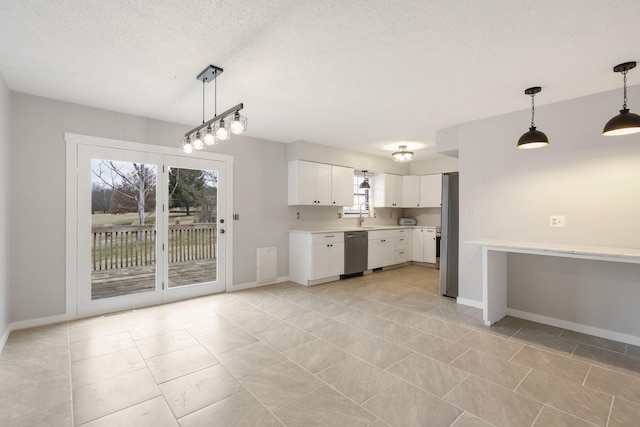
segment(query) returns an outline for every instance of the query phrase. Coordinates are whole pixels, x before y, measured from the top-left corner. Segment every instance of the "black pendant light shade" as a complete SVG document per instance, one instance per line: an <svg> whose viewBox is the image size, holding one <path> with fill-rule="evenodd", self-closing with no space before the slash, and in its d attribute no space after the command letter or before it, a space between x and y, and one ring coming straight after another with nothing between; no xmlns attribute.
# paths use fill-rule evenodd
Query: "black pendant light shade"
<svg viewBox="0 0 640 427"><path fill-rule="evenodd" d="M614 72L618 72L623 74L624 94L623 107L618 115L609 120L606 124L603 130L603 135L608 136L626 135L640 132L640 116L630 112L627 106L627 72L636 67L636 62L632 61L617 65L613 69Z"/></svg>
<svg viewBox="0 0 640 427"><path fill-rule="evenodd" d="M549 145L548 137L542 132L537 130L534 123L534 116L535 112L534 101L534 96L541 91L541 87L532 87L527 89L526 89L524 93L531 96L531 125L528 132L527 132L520 137L517 144L517 149L533 149L545 147Z"/></svg>
<svg viewBox="0 0 640 427"><path fill-rule="evenodd" d="M522 135L519 139L517 144L517 148L522 149L532 149L545 147L549 145L549 142L547 137L543 132L536 130L536 127L531 127L529 131Z"/></svg>
<svg viewBox="0 0 640 427"><path fill-rule="evenodd" d="M367 170L363 170L363 181L360 183L359 188L362 189L369 189L371 188L367 178L366 177Z"/></svg>

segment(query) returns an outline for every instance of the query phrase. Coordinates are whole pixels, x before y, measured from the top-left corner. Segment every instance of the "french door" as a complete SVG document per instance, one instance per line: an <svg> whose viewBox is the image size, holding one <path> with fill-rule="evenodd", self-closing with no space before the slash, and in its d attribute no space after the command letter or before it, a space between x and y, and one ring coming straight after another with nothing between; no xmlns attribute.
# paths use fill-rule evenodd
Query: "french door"
<svg viewBox="0 0 640 427"><path fill-rule="evenodd" d="M226 163L221 161L101 146L78 144L77 155L77 312L82 316L144 306L218 292L225 291L226 221Z"/></svg>

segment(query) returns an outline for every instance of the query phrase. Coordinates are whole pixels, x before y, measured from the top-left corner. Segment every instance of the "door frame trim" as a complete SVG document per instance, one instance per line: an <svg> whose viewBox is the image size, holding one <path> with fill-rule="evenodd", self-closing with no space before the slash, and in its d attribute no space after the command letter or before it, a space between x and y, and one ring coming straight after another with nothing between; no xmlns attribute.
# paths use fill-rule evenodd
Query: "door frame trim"
<svg viewBox="0 0 640 427"><path fill-rule="evenodd" d="M77 269L78 255L77 240L78 220L77 216L78 208L77 181L78 159L78 145L99 146L118 149L127 149L164 155L181 156L186 156L178 147L167 147L138 142L99 137L65 132L64 136L66 147L66 165L65 169L66 179L65 214L65 292L65 315L68 320L78 318L78 284ZM199 152L188 155L188 157L219 161L226 163L227 185L227 191L226 210L224 214L227 219L225 253L225 291L232 289L233 279L233 221L231 220L233 211L233 156L206 152Z"/></svg>

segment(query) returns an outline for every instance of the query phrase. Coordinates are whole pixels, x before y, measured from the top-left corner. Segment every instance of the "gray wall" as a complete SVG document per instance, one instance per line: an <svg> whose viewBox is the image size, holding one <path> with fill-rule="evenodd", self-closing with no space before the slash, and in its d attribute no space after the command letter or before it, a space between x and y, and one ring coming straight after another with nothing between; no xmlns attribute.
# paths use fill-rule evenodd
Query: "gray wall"
<svg viewBox="0 0 640 427"><path fill-rule="evenodd" d="M164 122L18 93L11 93L11 128L12 132L10 214L13 219L10 235L11 322L41 318L65 313L65 273L64 269L65 213L65 150L64 133L68 132L166 146L176 146L187 126ZM230 141L220 144L216 151L234 156L234 194L235 212L240 213L240 221L234 223L234 285L256 281L256 248L263 246L278 246L278 275L286 275L288 271L288 247L286 243L287 207L286 148L283 144L246 137L235 137Z"/></svg>
<svg viewBox="0 0 640 427"><path fill-rule="evenodd" d="M9 256L10 240L9 236L10 224L9 200L10 188L10 149L11 135L10 131L11 105L11 94L4 80L2 74L0 74L0 202L0 314L0 352L2 347L2 340L8 329L10 318L9 310L10 304L9 282L10 278L9 265L10 267Z"/></svg>
<svg viewBox="0 0 640 427"><path fill-rule="evenodd" d="M460 187L460 298L482 301L482 257L480 247L463 244L467 240L484 238L624 247L640 247L640 134L620 137L602 137L601 133L605 122L619 111L622 100L621 89L536 108L536 124L550 139L550 147L537 150L516 150L516 141L528 128L530 117L528 110L460 125L456 129L459 146ZM509 307L565 320L640 336L640 311L637 307L640 296L640 265L633 265L518 255L509 255ZM640 85L629 90L630 110L640 112ZM549 215L566 215L566 228L549 228Z"/></svg>

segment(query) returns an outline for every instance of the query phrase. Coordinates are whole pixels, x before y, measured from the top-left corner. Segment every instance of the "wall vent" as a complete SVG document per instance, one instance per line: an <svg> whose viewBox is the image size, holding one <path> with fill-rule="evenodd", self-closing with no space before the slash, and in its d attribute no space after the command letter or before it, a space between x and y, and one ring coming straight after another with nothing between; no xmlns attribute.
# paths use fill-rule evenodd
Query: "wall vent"
<svg viewBox="0 0 640 427"><path fill-rule="evenodd" d="M274 247L257 248L257 283L264 283L275 282L277 279L277 248Z"/></svg>

